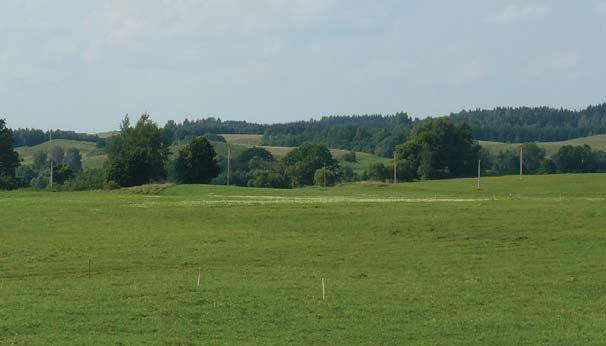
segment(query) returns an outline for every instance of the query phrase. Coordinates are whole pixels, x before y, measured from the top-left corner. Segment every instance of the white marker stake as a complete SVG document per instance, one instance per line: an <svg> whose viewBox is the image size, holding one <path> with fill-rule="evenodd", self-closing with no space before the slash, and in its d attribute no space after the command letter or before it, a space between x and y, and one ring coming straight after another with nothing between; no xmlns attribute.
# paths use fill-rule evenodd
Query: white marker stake
<svg viewBox="0 0 606 346"><path fill-rule="evenodd" d="M324 278L322 278L322 295L324 301L325 299L325 285Z"/></svg>
<svg viewBox="0 0 606 346"><path fill-rule="evenodd" d="M201 274L201 270L200 268L197 282L197 286L199 287L200 286Z"/></svg>

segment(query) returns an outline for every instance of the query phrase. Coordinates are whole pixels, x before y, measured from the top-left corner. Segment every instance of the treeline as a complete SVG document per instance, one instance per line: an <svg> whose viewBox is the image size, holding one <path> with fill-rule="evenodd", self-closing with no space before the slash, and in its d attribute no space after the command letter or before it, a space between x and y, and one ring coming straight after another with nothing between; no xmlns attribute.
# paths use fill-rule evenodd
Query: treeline
<svg viewBox="0 0 606 346"><path fill-rule="evenodd" d="M541 107L497 108L490 110L481 110L465 111L450 114L451 120L457 123L466 123L470 126L474 140L481 140L516 143L535 142L560 141L606 133L606 103L595 106L591 106L579 111Z"/></svg>
<svg viewBox="0 0 606 346"><path fill-rule="evenodd" d="M600 151L595 151L588 145L581 145L575 146L569 145L563 146L555 153L548 157L544 148L542 148L535 143L525 143L518 148L501 151L494 155L484 152L482 156L483 165L487 174L492 175L505 175L518 174L520 170L520 156L522 159L522 166L524 174L545 174L568 173L589 173L606 172L606 152Z"/></svg>
<svg viewBox="0 0 606 346"><path fill-rule="evenodd" d="M290 147L299 146L305 143L317 143L331 148L371 153L385 157L391 157L396 146L405 140L416 121L411 118L405 113L398 113L394 115L332 116L317 120L271 125L266 131L262 139L262 144L272 146L286 146Z"/></svg>
<svg viewBox="0 0 606 346"><path fill-rule="evenodd" d="M169 144L181 144L199 136L211 136L221 134L254 134L263 135L261 145L295 147L307 143L321 144L330 148L366 152L385 157L391 157L397 145L403 143L415 128L426 122L432 121L432 117L421 120L411 118L408 114L402 112L391 115L330 116L321 118L322 119L270 125L251 123L244 121L223 121L219 118L210 117L205 119L193 120L186 119L182 122L168 121L161 130ZM450 114L449 119L456 124L468 124L473 140L480 140L516 143L558 141L606 133L606 103L578 111L540 107L497 108L490 110L473 110ZM19 129L14 131L14 142L16 146L32 146L48 141L50 132L33 129ZM52 132L52 138L96 142L103 148L106 142L94 135L58 130Z"/></svg>
<svg viewBox="0 0 606 346"><path fill-rule="evenodd" d="M59 147L53 147L47 152L36 152L32 165L22 165L14 148L13 132L5 126L4 120L0 120L0 189L11 189L21 187L44 189L52 185L55 190L80 190L125 187L161 182L214 184L225 184L229 178L231 184L253 187L290 188L314 185L330 186L343 182L370 180L381 181L393 181L394 164L374 163L361 172L352 170L357 158L355 152L350 152L337 159L333 157L327 146L319 143L306 143L290 151L285 157L278 159L265 149L258 147L248 148L231 159L231 169L228 173L224 158L218 157L211 140L205 136L193 137L174 152L164 130L144 114L133 126L127 116L122 123L120 132L107 140L106 150L108 158L102 170L82 170L81 154L76 148L65 151ZM445 117L426 120L417 124L407 137L396 146L396 168L398 181L432 180L476 176L479 160L484 174L493 175L518 174L520 166L520 153L525 174L581 173L606 172L606 153L592 150L589 146L564 146L550 157L546 156L545 150L533 142L494 154L484 149L473 139L471 127L465 123L457 123Z"/></svg>
<svg viewBox="0 0 606 346"><path fill-rule="evenodd" d="M187 141L199 136L217 134L264 134L269 125L250 123L243 121L223 121L219 118L210 117L205 119L191 120L186 119L182 122L178 123L173 120L168 121L163 128L163 133L166 139L169 143L174 144Z"/></svg>
<svg viewBox="0 0 606 346"><path fill-rule="evenodd" d="M24 129L18 129L13 131L13 139L15 147L28 146L34 146L50 140L52 134L52 139L60 139L93 142L98 142L100 138L96 135L82 133L78 133L74 131L55 130L49 131L45 131L38 129L31 129L28 128Z"/></svg>
<svg viewBox="0 0 606 346"><path fill-rule="evenodd" d="M401 112L391 115L331 116L315 120L266 125L237 121L222 121L216 118L211 118L179 123L170 120L164 128L164 133L171 142L186 141L196 136L208 134L263 134L262 145L295 147L307 143L317 143L331 148L366 152L385 157L391 157L397 145L403 143L416 126L432 120L432 118L420 120L409 117L406 113ZM489 110L473 110L450 114L449 119L456 124L468 124L473 140L480 140L516 143L558 141L606 133L606 103L578 111L540 107L497 108Z"/></svg>

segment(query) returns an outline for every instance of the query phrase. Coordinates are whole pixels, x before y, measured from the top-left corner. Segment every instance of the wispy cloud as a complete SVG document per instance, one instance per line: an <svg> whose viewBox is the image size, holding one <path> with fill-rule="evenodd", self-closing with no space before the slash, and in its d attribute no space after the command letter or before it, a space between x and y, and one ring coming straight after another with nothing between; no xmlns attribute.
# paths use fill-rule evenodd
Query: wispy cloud
<svg viewBox="0 0 606 346"><path fill-rule="evenodd" d="M549 7L545 6L525 6L511 5L496 13L491 15L486 18L487 22L498 24L508 24L521 21L545 17L549 12Z"/></svg>
<svg viewBox="0 0 606 346"><path fill-rule="evenodd" d="M572 52L567 52L560 55L554 58L552 62L553 69L568 71L576 67L579 63L580 58L577 52L571 51Z"/></svg>

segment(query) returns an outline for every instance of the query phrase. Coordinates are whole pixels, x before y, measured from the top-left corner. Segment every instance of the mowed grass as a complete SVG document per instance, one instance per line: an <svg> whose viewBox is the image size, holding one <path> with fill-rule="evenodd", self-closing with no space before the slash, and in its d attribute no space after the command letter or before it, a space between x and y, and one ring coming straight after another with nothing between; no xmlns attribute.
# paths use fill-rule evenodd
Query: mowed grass
<svg viewBox="0 0 606 346"><path fill-rule="evenodd" d="M595 174L492 178L483 179L481 191L475 189L475 179L468 179L402 184L355 184L326 189L319 188L280 190L209 186L181 186L149 189L150 195L133 194L129 191L62 193L16 191L0 193L0 344L377 344L580 345L603 344L606 336L606 268L606 175ZM322 300L321 278L326 282L326 300Z"/></svg>
<svg viewBox="0 0 606 346"><path fill-rule="evenodd" d="M538 142L537 144L546 150L547 155L551 155L558 151L562 146L569 145L577 146L586 144L591 146L593 150L606 151L606 135L594 135L596 136L584 137L565 141L551 142ZM500 151L504 151L508 149L512 149L517 150L521 144L517 143L508 143L484 141L480 141L481 145L496 155Z"/></svg>

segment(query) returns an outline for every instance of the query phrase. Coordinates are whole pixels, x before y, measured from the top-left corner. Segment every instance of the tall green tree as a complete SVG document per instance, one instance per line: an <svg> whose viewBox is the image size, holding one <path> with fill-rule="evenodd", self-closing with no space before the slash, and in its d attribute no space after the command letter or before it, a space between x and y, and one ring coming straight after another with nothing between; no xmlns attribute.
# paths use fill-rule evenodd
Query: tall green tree
<svg viewBox="0 0 606 346"><path fill-rule="evenodd" d="M390 172L386 166L382 163L381 162L377 162L372 164L371 164L367 172L368 179L375 181L378 181L383 182L389 178L390 176Z"/></svg>
<svg viewBox="0 0 606 346"><path fill-rule="evenodd" d="M261 172L258 171L269 171L273 170L273 164L275 160L272 154L266 149L259 147L254 147L246 149L237 156L232 163L232 168L231 183L241 186L248 186L248 181L255 179L254 177Z"/></svg>
<svg viewBox="0 0 606 346"><path fill-rule="evenodd" d="M79 149L75 148L70 148L65 152L65 156L63 161L65 165L67 165L76 175L81 173L82 171L82 160L81 162L82 157Z"/></svg>
<svg viewBox="0 0 606 346"><path fill-rule="evenodd" d="M106 166L108 181L112 181L123 187L140 185L163 180L167 176L166 163L170 154L169 145L161 129L150 118L148 114L143 114L133 128L127 115L123 120L120 133L109 140L107 149L108 159Z"/></svg>
<svg viewBox="0 0 606 346"><path fill-rule="evenodd" d="M220 170L216 158L216 153L212 145L206 137L196 137L190 141L187 145L180 149L175 164L177 180L182 183L191 184L195 183L202 184L208 184L214 178L218 176Z"/></svg>
<svg viewBox="0 0 606 346"><path fill-rule="evenodd" d="M49 155L49 159L58 164L63 163L65 158L65 151L62 147L58 146L54 146L50 148Z"/></svg>
<svg viewBox="0 0 606 346"><path fill-rule="evenodd" d="M562 147L554 154L553 159L558 172L561 173L582 173L595 172L597 169L597 162L595 153L592 150L590 146L585 144L586 145L575 146L567 145Z"/></svg>
<svg viewBox="0 0 606 346"><path fill-rule="evenodd" d="M4 177L4 180L13 179L15 178L15 169L19 166L20 162L18 153L14 149L13 133L12 130L6 127L6 122L4 119L0 119L0 177Z"/></svg>
<svg viewBox="0 0 606 346"><path fill-rule="evenodd" d="M290 179L293 186L308 186L314 184L314 177L317 170L321 168L325 168L334 171L338 170L338 162L333 158L331 153L325 146L316 144L305 144L288 153L283 160L287 171L287 175Z"/></svg>
<svg viewBox="0 0 606 346"><path fill-rule="evenodd" d="M539 147L536 143L526 143L521 146L522 152L522 156L524 171L527 174L534 174L539 173L540 167L541 169L541 164L544 160L546 156L546 152L544 148Z"/></svg>
<svg viewBox="0 0 606 346"><path fill-rule="evenodd" d="M32 168L37 171L40 171L48 168L49 167L48 162L48 153L40 151L34 153Z"/></svg>
<svg viewBox="0 0 606 346"><path fill-rule="evenodd" d="M407 161L412 167L416 167L418 177L422 179L438 179L470 176L474 174L476 169L480 151L480 146L472 140L470 128L465 124L455 125L446 118L429 119L414 130L412 134L404 144L398 148L399 159Z"/></svg>

